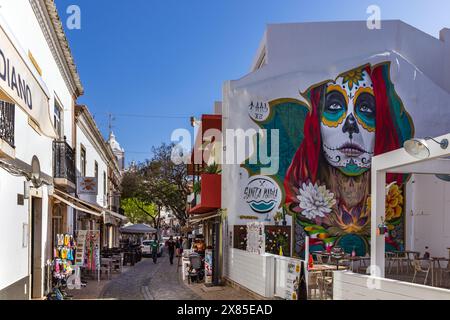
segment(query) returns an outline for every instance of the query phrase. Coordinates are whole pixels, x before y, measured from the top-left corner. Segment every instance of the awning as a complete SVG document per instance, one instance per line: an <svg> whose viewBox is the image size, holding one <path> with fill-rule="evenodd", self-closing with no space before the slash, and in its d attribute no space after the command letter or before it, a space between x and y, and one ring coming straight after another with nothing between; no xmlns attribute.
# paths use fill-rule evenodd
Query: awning
<svg viewBox="0 0 450 320"><path fill-rule="evenodd" d="M55 189L53 194L52 197L56 199L77 210L96 216L102 216L102 210L100 210L94 206L83 201L68 194Z"/></svg>
<svg viewBox="0 0 450 320"><path fill-rule="evenodd" d="M120 231L122 233L137 234L156 233L157 231L158 230L145 224L134 224L121 228Z"/></svg>
<svg viewBox="0 0 450 320"><path fill-rule="evenodd" d="M112 216L121 220L128 220L128 218L127 217L116 212L110 210L104 209L104 214L108 214Z"/></svg>
<svg viewBox="0 0 450 320"><path fill-rule="evenodd" d="M127 220L127 217L110 210L88 202L82 200L56 189L54 189L53 197L63 202L73 208L80 211L97 216L102 216L106 224L107 219L106 217L107 215L112 216L121 220Z"/></svg>
<svg viewBox="0 0 450 320"><path fill-rule="evenodd" d="M208 220L216 217L221 216L222 213L219 211L213 211L208 213L200 215L196 215L193 219L189 219L189 224L193 224L198 223L202 221Z"/></svg>

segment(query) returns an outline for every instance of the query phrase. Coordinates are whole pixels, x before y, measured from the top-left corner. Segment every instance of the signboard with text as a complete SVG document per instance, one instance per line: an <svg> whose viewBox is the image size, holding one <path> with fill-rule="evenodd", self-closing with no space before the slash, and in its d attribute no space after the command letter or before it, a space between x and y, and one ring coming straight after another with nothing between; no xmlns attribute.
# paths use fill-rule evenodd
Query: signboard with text
<svg viewBox="0 0 450 320"><path fill-rule="evenodd" d="M78 177L77 182L77 188L78 194L92 194L96 195L98 194L97 185L97 178L95 177Z"/></svg>

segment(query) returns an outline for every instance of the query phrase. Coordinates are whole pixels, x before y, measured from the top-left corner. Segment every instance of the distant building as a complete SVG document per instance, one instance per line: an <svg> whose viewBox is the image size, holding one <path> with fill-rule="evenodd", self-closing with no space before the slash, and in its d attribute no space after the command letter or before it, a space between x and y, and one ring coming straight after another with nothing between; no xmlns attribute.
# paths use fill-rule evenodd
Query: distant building
<svg viewBox="0 0 450 320"><path fill-rule="evenodd" d="M108 141L108 143L113 151L114 154L117 158L119 166L120 171L123 171L125 167L125 152L124 150L117 141L113 132L111 132Z"/></svg>

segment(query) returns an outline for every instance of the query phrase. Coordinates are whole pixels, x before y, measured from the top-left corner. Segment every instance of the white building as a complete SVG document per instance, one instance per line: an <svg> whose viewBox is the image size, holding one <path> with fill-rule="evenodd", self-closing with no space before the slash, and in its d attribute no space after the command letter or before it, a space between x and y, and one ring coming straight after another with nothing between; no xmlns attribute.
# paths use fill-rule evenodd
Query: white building
<svg viewBox="0 0 450 320"><path fill-rule="evenodd" d="M76 147L77 153L76 163L77 187L77 194L80 200L93 205L95 210L99 212L98 216L93 215L86 212L77 211L76 226L76 230L101 230L101 247L117 247L119 236L118 228L126 217L118 213L120 205L117 205L119 192L116 188L120 182L120 173L118 161L109 144L105 142L94 120L87 107L83 105L77 105L75 113L76 115L76 137L77 143ZM95 187L91 190L87 190L80 185L87 179L94 178ZM116 186L111 185L116 181Z"/></svg>
<svg viewBox="0 0 450 320"><path fill-rule="evenodd" d="M7 1L0 0L0 213L2 220L0 228L0 299L40 299L51 290L51 265L57 234L75 234L78 229L101 230L102 247L118 247L118 228L126 218L119 212L121 174L118 161L110 145L105 142L86 106L76 106L76 99L84 93L54 2L50 0L23 0ZM96 177L95 183L96 193L88 196L77 187L77 180L83 177Z"/></svg>
<svg viewBox="0 0 450 320"><path fill-rule="evenodd" d="M272 145L279 141L279 152L263 164L260 157L256 164L244 163L245 157L233 165L228 151L233 148L233 141L225 137L224 165L222 172L222 207L227 209L228 228L224 243L224 273L227 278L263 296L270 297L285 292L282 282L274 281L280 273L275 274L277 257L270 254L258 255L239 250L234 235L234 226L245 226L247 222L258 221L273 225L278 212L287 209L286 225L291 226L289 255L301 257L305 252L305 237L310 236L310 250L324 250L328 246L339 246L362 255L370 253L370 157L403 147L403 142L413 137L439 136L450 132L450 29L442 29L439 40L403 22L395 20L382 22L382 29L369 31L365 22L329 22L268 25L249 73L238 80L226 82L223 89L223 129L266 130L260 143L273 138ZM389 191L393 200L385 217L390 228L386 238L386 250L414 250L423 253L427 245L432 256L448 256L450 244L450 217L447 206L450 196L448 184L432 175L414 175L410 176L388 176L388 182L396 182ZM319 208L307 199L324 195L323 206ZM249 132L250 155L258 152L252 139L258 136ZM270 129L278 129L279 140ZM270 173L270 165L277 169Z"/></svg>
<svg viewBox="0 0 450 320"><path fill-rule="evenodd" d="M1 1L0 3L0 89L1 93L0 122L0 210L2 221L0 232L0 298L30 299L43 297L46 283L44 268L46 261L52 257L52 242L50 229L52 228L52 207L50 197L53 188L54 164L52 157L53 140L66 137L69 146L73 147L75 142L73 127L74 106L76 98L84 92L59 20L53 1ZM27 183L34 174L34 184Z"/></svg>

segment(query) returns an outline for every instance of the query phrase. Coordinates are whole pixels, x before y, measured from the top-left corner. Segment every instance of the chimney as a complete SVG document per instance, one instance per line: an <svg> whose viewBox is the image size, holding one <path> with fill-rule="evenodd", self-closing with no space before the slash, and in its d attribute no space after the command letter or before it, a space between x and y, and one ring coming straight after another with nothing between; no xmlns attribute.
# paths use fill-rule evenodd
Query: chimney
<svg viewBox="0 0 450 320"><path fill-rule="evenodd" d="M215 101L214 104L214 114L222 114L222 102L220 101Z"/></svg>

